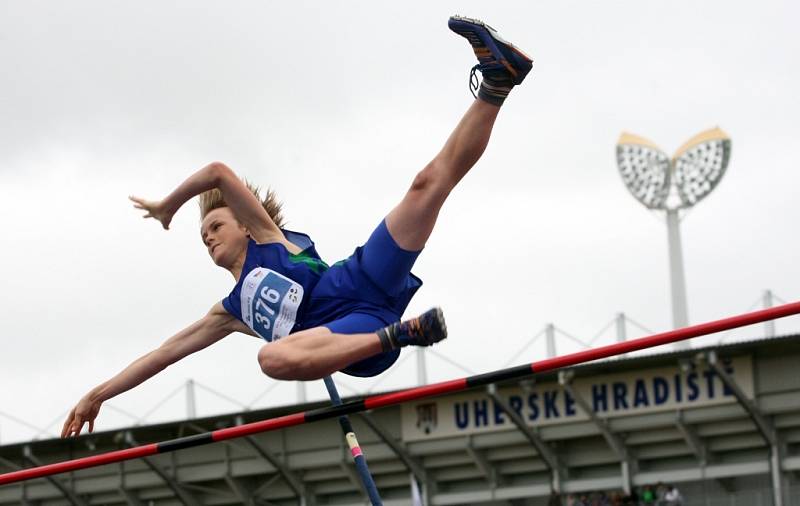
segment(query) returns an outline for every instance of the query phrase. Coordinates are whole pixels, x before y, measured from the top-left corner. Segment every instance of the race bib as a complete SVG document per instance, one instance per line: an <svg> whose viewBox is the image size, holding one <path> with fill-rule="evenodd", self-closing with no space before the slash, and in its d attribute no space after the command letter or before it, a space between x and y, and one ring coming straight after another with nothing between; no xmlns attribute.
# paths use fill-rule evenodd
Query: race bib
<svg viewBox="0 0 800 506"><path fill-rule="evenodd" d="M254 331L267 341L277 340L289 334L295 324L298 308L302 302L303 294L303 287L294 281L278 273L266 268L259 267L249 272L243 283L241 291L241 304L243 321Z"/></svg>

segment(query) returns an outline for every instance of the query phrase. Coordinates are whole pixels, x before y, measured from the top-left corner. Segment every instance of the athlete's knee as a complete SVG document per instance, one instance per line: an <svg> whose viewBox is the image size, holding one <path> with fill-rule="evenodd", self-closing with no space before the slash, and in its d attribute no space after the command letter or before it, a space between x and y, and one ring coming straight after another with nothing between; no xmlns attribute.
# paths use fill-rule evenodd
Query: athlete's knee
<svg viewBox="0 0 800 506"><path fill-rule="evenodd" d="M290 379L286 376L291 372L293 367L292 360L292 353L288 353L284 346L279 346L278 343L271 343L263 346L259 351L258 356L258 361L262 371L266 375L275 379Z"/></svg>
<svg viewBox="0 0 800 506"><path fill-rule="evenodd" d="M280 380L295 380L304 379L308 362L304 355L303 350L295 349L296 347L290 346L279 342L275 342L262 346L258 354L258 361L263 373L272 378Z"/></svg>
<svg viewBox="0 0 800 506"><path fill-rule="evenodd" d="M446 196L452 188L453 184L449 180L445 171L443 171L435 159L419 172L416 175L412 183L409 193L414 194L422 194L436 196Z"/></svg>

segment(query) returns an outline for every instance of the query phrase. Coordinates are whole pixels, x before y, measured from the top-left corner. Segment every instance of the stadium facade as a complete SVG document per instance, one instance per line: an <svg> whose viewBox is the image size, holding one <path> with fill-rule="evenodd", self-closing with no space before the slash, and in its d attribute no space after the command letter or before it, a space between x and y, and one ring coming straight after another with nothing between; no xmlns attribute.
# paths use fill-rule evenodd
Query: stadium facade
<svg viewBox="0 0 800 506"><path fill-rule="evenodd" d="M687 506L800 506L800 334L706 348L601 361L554 373L351 416L385 505L410 505L416 488L427 505L545 505L554 490L562 494L627 493L660 483L678 486ZM367 504L337 422L328 420L221 443L0 487L0 506L21 504L40 505L357 505ZM71 459L150 442L161 441L319 407L323 402L95 433L71 441L45 440L0 446L0 472Z"/></svg>

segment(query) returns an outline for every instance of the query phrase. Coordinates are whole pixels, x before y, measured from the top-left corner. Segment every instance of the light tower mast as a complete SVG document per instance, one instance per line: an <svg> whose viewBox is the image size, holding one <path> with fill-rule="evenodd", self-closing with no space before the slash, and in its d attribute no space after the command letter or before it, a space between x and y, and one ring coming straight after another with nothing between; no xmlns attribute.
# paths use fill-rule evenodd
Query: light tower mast
<svg viewBox="0 0 800 506"><path fill-rule="evenodd" d="M688 315L685 278L679 225L681 211L685 212L709 194L717 185L727 169L731 151L731 139L718 127L697 134L679 148L671 159L651 141L629 133L622 133L616 148L618 169L626 186L633 196L648 209L666 212L672 303L673 327L680 328L688 325ZM682 341L675 346L684 349L689 347L689 341Z"/></svg>

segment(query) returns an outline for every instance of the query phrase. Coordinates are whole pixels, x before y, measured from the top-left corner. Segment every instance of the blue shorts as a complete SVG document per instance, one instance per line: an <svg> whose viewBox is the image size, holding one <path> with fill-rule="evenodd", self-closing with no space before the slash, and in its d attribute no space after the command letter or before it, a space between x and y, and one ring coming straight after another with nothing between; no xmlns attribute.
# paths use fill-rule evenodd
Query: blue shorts
<svg viewBox="0 0 800 506"><path fill-rule="evenodd" d="M335 333L348 334L374 332L400 319L414 294L423 283L410 271L420 252L403 250L390 235L384 220L377 227L364 245L358 248L348 259L336 263L326 271L312 291L304 317L303 327L308 328L323 326ZM400 350L392 350L352 364L341 371L346 374L362 377L374 376L384 371L396 361Z"/></svg>

